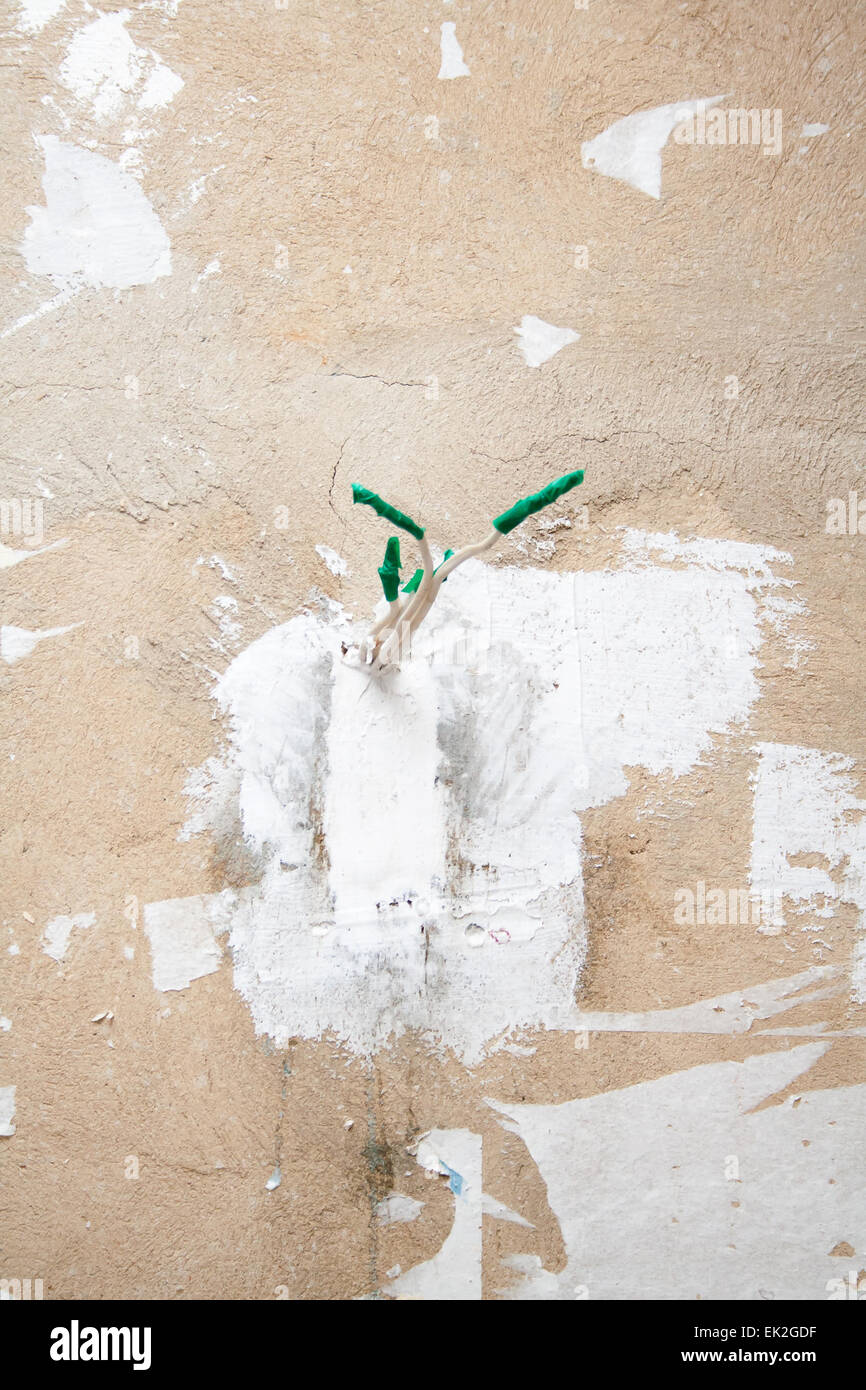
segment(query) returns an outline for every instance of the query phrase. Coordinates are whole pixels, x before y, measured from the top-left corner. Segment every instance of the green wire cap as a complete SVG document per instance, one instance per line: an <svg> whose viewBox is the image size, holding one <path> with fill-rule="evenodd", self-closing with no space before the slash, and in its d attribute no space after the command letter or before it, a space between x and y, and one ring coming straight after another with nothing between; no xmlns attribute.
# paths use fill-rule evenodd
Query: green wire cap
<svg viewBox="0 0 866 1390"><path fill-rule="evenodd" d="M582 483L584 478L584 470L575 470L559 478L538 492L521 499L506 511L492 521L493 527L502 534L507 534L531 515L542 509L576 486Z"/></svg>
<svg viewBox="0 0 866 1390"><path fill-rule="evenodd" d="M399 572L401 564L399 537L393 536L388 539L383 563L378 570L385 597L388 602L392 602L396 599L399 589Z"/></svg>
<svg viewBox="0 0 866 1390"><path fill-rule="evenodd" d="M415 572L412 577L403 588L403 593L413 593L417 591L424 573L423 568L419 568ZM452 549L447 549L444 555L442 565L455 553ZM441 566L440 564L434 571L434 575ZM443 581L447 583L447 575Z"/></svg>
<svg viewBox="0 0 866 1390"><path fill-rule="evenodd" d="M353 503L363 503L372 507L376 513L412 535L419 540L424 536L424 530L411 518L386 502L374 492L358 484L352 484Z"/></svg>

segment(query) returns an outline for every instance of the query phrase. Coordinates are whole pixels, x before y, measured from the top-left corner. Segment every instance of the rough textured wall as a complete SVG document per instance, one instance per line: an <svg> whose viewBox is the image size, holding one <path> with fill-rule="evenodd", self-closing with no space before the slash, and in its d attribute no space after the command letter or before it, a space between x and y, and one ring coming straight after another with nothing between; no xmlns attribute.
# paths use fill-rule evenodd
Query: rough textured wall
<svg viewBox="0 0 866 1390"><path fill-rule="evenodd" d="M25 0L5 5L2 570L0 681L5 710L0 927L0 1159L6 1196L0 1277L43 1277L47 1297L826 1297L866 1263L857 1155L864 1108L862 631L866 508L861 400L863 15L853 3L657 3L372 3ZM386 527L351 503L350 482L365 482L419 517L439 547L476 540L515 498L578 466L585 484L447 584L437 647L381 686L346 668L341 651L375 605Z"/></svg>

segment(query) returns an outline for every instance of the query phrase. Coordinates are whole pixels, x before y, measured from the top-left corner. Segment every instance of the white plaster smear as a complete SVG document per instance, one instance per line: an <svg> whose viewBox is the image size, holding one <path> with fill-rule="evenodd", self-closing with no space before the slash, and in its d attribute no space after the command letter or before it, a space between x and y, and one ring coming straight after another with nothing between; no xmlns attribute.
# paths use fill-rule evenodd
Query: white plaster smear
<svg viewBox="0 0 866 1390"><path fill-rule="evenodd" d="M72 625L40 630L30 630L8 625L0 626L0 659L11 665L30 655L37 645L46 639L62 635L84 625L83 621Z"/></svg>
<svg viewBox="0 0 866 1390"><path fill-rule="evenodd" d="M50 920L46 925L42 941L43 952L59 962L64 959L68 950L73 930L85 930L93 927L97 920L94 912L73 915L60 915Z"/></svg>
<svg viewBox="0 0 866 1390"><path fill-rule="evenodd" d="M723 97L689 100L668 104L631 114L616 122L589 141L581 143L581 156L583 167L624 182L656 199L660 198L662 169L661 152L674 128L683 121L718 103Z"/></svg>
<svg viewBox="0 0 866 1390"><path fill-rule="evenodd" d="M22 12L18 27L27 33L36 33L40 31L64 8L66 0L19 0L19 7Z"/></svg>
<svg viewBox="0 0 866 1390"><path fill-rule="evenodd" d="M88 105L97 120L117 119L132 105L141 110L150 110L167 105L184 85L183 80L163 63L155 52L135 45L126 28L131 11L122 10L109 14L100 14L97 19L75 33L60 69L60 80L82 104Z"/></svg>
<svg viewBox="0 0 866 1390"><path fill-rule="evenodd" d="M349 573L347 562L333 549L325 545L316 545L315 550L332 574L337 577L342 577Z"/></svg>
<svg viewBox="0 0 866 1390"><path fill-rule="evenodd" d="M441 64L438 76L439 80L448 80L470 75L470 70L465 63L461 47L456 37L456 22L442 22L441 27Z"/></svg>
<svg viewBox="0 0 866 1390"><path fill-rule="evenodd" d="M16 1126L12 1123L15 1112L15 1104L16 1086L0 1086L0 1137L12 1137L16 1131Z"/></svg>
<svg viewBox="0 0 866 1390"><path fill-rule="evenodd" d="M750 881L756 893L766 889L782 895L782 925L792 913L804 919L802 927L814 931L817 920L834 917L840 902L857 908L859 937L855 949L853 980L855 1000L866 1003L866 802L856 796L852 758L808 747L763 743L758 746L758 762L754 777L753 826ZM822 855L824 863L810 867L789 862L797 855Z"/></svg>
<svg viewBox="0 0 866 1390"><path fill-rule="evenodd" d="M801 133L801 138L812 138L829 132L830 128L829 125L821 123L808 123L803 125Z"/></svg>
<svg viewBox="0 0 866 1390"><path fill-rule="evenodd" d="M501 1291L507 1298L572 1300L581 1286L592 1300L631 1300L649 1295L664 1299L826 1299L828 1282L839 1275L839 1260L828 1254L840 1240L847 1240L862 1254L861 1154L866 1111L866 1085L802 1092L800 1096L755 1112L761 1102L789 1086L823 1056L828 1044L812 1044L787 1051L697 1067L619 1090L557 1105L492 1104L506 1119L506 1127L519 1135L538 1167L563 1236L568 1262L559 1273L543 1269L537 1256L515 1256L505 1262L522 1277ZM734 1178L725 1175L731 1156L738 1162ZM795 1233L780 1251L780 1232Z"/></svg>
<svg viewBox="0 0 866 1390"><path fill-rule="evenodd" d="M410 1029L452 1049L470 1065L523 1029L569 1030L585 1026L573 1000L584 954L580 811L626 793L629 767L681 777L711 752L714 737L744 724L756 699L762 610L772 580L766 551L735 545L724 568L724 542L693 542L685 565L650 564L633 544L623 569L565 574L468 564L450 578L412 660L379 681L341 660L340 642L358 635L333 602L268 632L233 661L214 691L232 729L232 749L192 776L188 788L198 806L187 830L235 837L238 820L262 880L238 895L230 912L235 984L248 1002L257 1028L283 1046L289 1038L333 1035L366 1055Z"/></svg>
<svg viewBox="0 0 866 1390"><path fill-rule="evenodd" d="M551 358L564 347L579 340L580 335L569 328L556 327L535 316L524 315L520 324L514 331L518 334L518 346L528 367L536 368Z"/></svg>
<svg viewBox="0 0 866 1390"><path fill-rule="evenodd" d="M40 139L46 165L43 179L46 207L28 206L31 223L25 230L22 251L31 274L48 276L59 290L68 293L83 287L122 289L151 282L172 272L169 240L152 206L134 178L105 157L48 135Z"/></svg>
<svg viewBox="0 0 866 1390"><path fill-rule="evenodd" d="M185 897L147 904L144 908L144 927L150 943L152 959L152 977L155 988L163 992L184 989L194 980L216 972L221 964L222 952L217 936L228 929L231 911L238 901L231 889L219 894Z"/></svg>

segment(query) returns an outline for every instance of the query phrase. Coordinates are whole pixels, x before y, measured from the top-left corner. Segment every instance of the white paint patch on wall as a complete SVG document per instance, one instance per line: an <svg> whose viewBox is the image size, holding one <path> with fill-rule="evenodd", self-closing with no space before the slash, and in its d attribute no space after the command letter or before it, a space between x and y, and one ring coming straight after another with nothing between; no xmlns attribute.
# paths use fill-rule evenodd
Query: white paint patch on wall
<svg viewBox="0 0 866 1390"><path fill-rule="evenodd" d="M803 125L801 133L801 138L813 138L823 134L828 133L830 129L829 125L821 123L808 123Z"/></svg>
<svg viewBox="0 0 866 1390"><path fill-rule="evenodd" d="M551 358L564 347L579 340L580 335L569 328L557 327L535 316L525 315L514 331L518 336L518 346L528 367L536 368Z"/></svg>
<svg viewBox="0 0 866 1390"><path fill-rule="evenodd" d="M163 992L186 989L193 980L216 972L221 964L222 951L216 937L227 929L238 897L231 889L221 893L180 898L146 904L144 908L144 927L150 942L152 961L152 977L155 988Z"/></svg>
<svg viewBox="0 0 866 1390"><path fill-rule="evenodd" d="M18 27L28 33L38 33L65 7L66 0L19 0L19 7L22 12Z"/></svg>
<svg viewBox="0 0 866 1390"><path fill-rule="evenodd" d="M716 96L712 98L688 100L633 113L617 121L591 140L581 144L581 156L583 167L624 182L656 199L660 198L662 169L661 152L675 126L689 117L718 103L723 97Z"/></svg>
<svg viewBox="0 0 866 1390"><path fill-rule="evenodd" d="M718 571L738 570L745 574L749 591L760 600L761 621L783 639L790 653L788 666L795 669L813 645L798 621L806 612L806 605L795 595L796 581L778 574L779 567L791 567L794 561L789 553L771 547L719 538L699 538L683 539L673 533L647 533L625 527L622 544L631 564L648 565L659 558L669 563L683 562ZM736 635L730 629L725 636L727 655L736 655Z"/></svg>
<svg viewBox="0 0 866 1390"><path fill-rule="evenodd" d="M625 528L622 535L623 548L629 561L646 563L654 556L670 563L681 561L720 571L734 569L742 571L752 579L773 585L793 583L775 576L774 568L780 565L789 567L794 563L791 554L773 547L721 538L694 537L686 539L673 532L646 532L631 528Z"/></svg>
<svg viewBox="0 0 866 1390"><path fill-rule="evenodd" d="M73 930L84 930L92 928L96 921L95 913L91 912L72 916L60 915L48 921L43 935L42 948L44 952L58 962L64 959L68 950Z"/></svg>
<svg viewBox="0 0 866 1390"><path fill-rule="evenodd" d="M549 1203L559 1222L567 1254L566 1269L554 1275L526 1256L506 1262L523 1277L504 1292L510 1299L574 1299L576 1287L585 1286L592 1300L633 1299L648 1295L664 1299L822 1299L840 1263L828 1254L842 1238L859 1249L862 1229L861 1152L866 1110L866 1085L802 1092L795 1107L789 1101L754 1112L757 1106L792 1083L823 1056L827 1044L811 1044L790 1050L695 1068L611 1092L556 1105L493 1104L527 1146L546 1185ZM797 1238L780 1244L780 1232L797 1232Z"/></svg>
<svg viewBox="0 0 866 1390"><path fill-rule="evenodd" d="M349 569L346 561L333 549L325 545L316 545L315 550L332 574L337 577L349 575Z"/></svg>
<svg viewBox="0 0 866 1390"><path fill-rule="evenodd" d="M336 923L362 932L372 927L375 945L381 944L377 913L391 904L427 897L445 874L446 832L443 799L438 793L437 704L431 668L423 663L409 663L394 679L383 683L358 678L359 672L344 663L335 663L326 759L328 768L323 823L330 861L329 881Z"/></svg>
<svg viewBox="0 0 866 1390"><path fill-rule="evenodd" d="M105 157L50 136L40 138L46 165L43 181L46 207L27 207L32 222L25 231L22 251L31 274L48 276L61 291L69 292L86 286L122 289L152 282L171 273L170 241L151 205L134 178Z"/></svg>
<svg viewBox="0 0 866 1390"><path fill-rule="evenodd" d="M501 814L508 792L481 812L477 827L450 799L439 773L444 751L437 743L438 724L453 717L454 696L427 661L413 661L381 687L339 659L340 628L306 615L267 635L236 659L216 690L234 729L241 819L249 846L268 855L264 878L234 922L231 938L236 984L250 1004L257 1027L282 1044L291 1036L318 1037L330 1031L366 1054L412 1028L452 1047L466 1060L479 1058L496 1035L523 1026L567 1026L582 952L579 823L570 811L565 832L546 845L544 833L562 798L551 797L549 813L527 824L532 786L545 782L534 763L524 787L517 786L509 815ZM458 886L446 859L445 817L453 816L461 849L483 845L479 868ZM465 733L482 744L476 755L490 779L502 775L485 762L484 714ZM231 779L210 778L217 790Z"/></svg>
<svg viewBox="0 0 866 1390"><path fill-rule="evenodd" d="M16 1086L0 1086L0 1137L12 1137L16 1131L16 1126L12 1123L16 1107L15 1102Z"/></svg>
<svg viewBox="0 0 866 1390"><path fill-rule="evenodd" d="M239 898L230 936L237 986L250 1005L257 1029L277 1041L332 1034L367 1055L411 1029L473 1063L520 1028L573 1029L582 1026L573 998L584 954L579 811L626 793L629 767L682 776L711 750L714 736L746 722L759 691L755 675L762 609L774 583L767 553L758 547L737 548L732 559L746 571L724 569L722 543L691 542L690 564L651 565L635 544L624 552L627 568L570 575L468 564L450 578L412 660L380 681L341 660L340 643L356 636L339 605L324 606L266 634L234 660L214 692L229 718L233 747L223 766L213 759L187 789L206 803L189 823L189 834L211 826L226 834L240 820L248 846L261 862L261 881Z"/></svg>
<svg viewBox="0 0 866 1390"><path fill-rule="evenodd" d="M857 907L859 935L854 957L853 984L856 1002L866 1002L866 802L856 796L852 758L800 746L763 743L758 746L758 762L754 777L753 826L750 881L756 893L765 889L782 894L797 915L806 918L804 929L814 930L815 920L831 918L842 901ZM790 862L798 856L820 855L824 864L809 866Z"/></svg>
<svg viewBox="0 0 866 1390"><path fill-rule="evenodd" d="M465 63L461 47L456 37L456 22L442 22L441 27L441 64L438 76L439 80L448 80L470 75L470 70Z"/></svg>
<svg viewBox="0 0 866 1390"><path fill-rule="evenodd" d="M429 1171L448 1177L450 1189L454 1196L454 1218L451 1230L441 1248L430 1260L418 1265L392 1281L384 1289L395 1297L441 1301L478 1300L481 1296L482 1252L482 1138L467 1130L433 1130L420 1141L417 1153L417 1162Z"/></svg>
<svg viewBox="0 0 866 1390"><path fill-rule="evenodd" d="M103 14L75 34L60 69L60 79L78 101L89 106L94 117L100 121L119 119L131 104L142 110L150 110L167 105L184 85L183 80L163 63L155 52L135 44L125 28L131 11L122 10L115 13Z"/></svg>
<svg viewBox="0 0 866 1390"><path fill-rule="evenodd" d="M70 632L84 625L83 621L71 625L39 630L30 630L8 625L0 626L0 657L7 664L13 664L30 655L37 645L44 640Z"/></svg>

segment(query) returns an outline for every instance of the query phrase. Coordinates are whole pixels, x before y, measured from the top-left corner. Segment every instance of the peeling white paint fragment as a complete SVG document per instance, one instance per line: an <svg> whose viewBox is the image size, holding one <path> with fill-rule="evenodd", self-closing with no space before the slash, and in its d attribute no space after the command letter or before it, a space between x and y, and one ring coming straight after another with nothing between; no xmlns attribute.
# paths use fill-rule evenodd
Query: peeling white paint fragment
<svg viewBox="0 0 866 1390"><path fill-rule="evenodd" d="M0 1086L0 1137L13 1137L16 1131L16 1126L12 1123L16 1107L15 1102L16 1086Z"/></svg>
<svg viewBox="0 0 866 1390"><path fill-rule="evenodd" d="M441 1248L432 1259L416 1266L392 1281L384 1289L395 1297L443 1301L476 1300L481 1298L482 1248L482 1138L467 1130L433 1130L418 1144L417 1161L425 1169L448 1177L450 1189L454 1196L454 1218L451 1230Z"/></svg>
<svg viewBox="0 0 866 1390"><path fill-rule="evenodd" d="M441 27L441 64L438 76L439 80L448 80L470 75L470 70L464 61L462 49L456 37L456 22L442 22Z"/></svg>
<svg viewBox="0 0 866 1390"><path fill-rule="evenodd" d="M115 13L103 14L74 35L60 69L60 79L78 101L89 106L94 117L100 121L119 118L132 103L142 110L151 110L168 104L183 86L183 80L162 62L156 53L135 44L125 28L131 11L122 10Z"/></svg>
<svg viewBox="0 0 866 1390"><path fill-rule="evenodd" d="M12 1021L7 1017L0 1014L0 1031L10 1031L12 1027Z"/></svg>
<svg viewBox="0 0 866 1390"><path fill-rule="evenodd" d="M57 962L64 960L69 947L72 931L90 929L96 924L96 917L94 912L71 916L61 915L50 920L46 925L42 940L42 950Z"/></svg>
<svg viewBox="0 0 866 1390"><path fill-rule="evenodd" d="M853 776L854 760L838 754L801 746L764 743L758 745L758 762L753 781L754 791L750 883L756 893L767 889L782 895L783 906L805 920L804 930L814 929L814 919L833 918L841 902L857 907L859 936L855 949L852 978L855 1000L866 1003L866 802L857 797ZM790 862L798 856L819 855L824 863L809 866ZM787 919L784 909L780 915L783 926Z"/></svg>
<svg viewBox="0 0 866 1390"><path fill-rule="evenodd" d="M581 156L583 167L624 182L656 199L660 198L662 169L661 152L674 128L683 121L713 106L723 99L721 95L705 99L697 99L668 104L631 114L616 122L589 141L581 143Z"/></svg>
<svg viewBox="0 0 866 1390"><path fill-rule="evenodd" d="M7 664L13 664L30 655L37 645L44 640L70 632L84 625L82 621L71 625L41 630L31 630L5 625L0 628L0 657Z"/></svg>
<svg viewBox="0 0 866 1390"><path fill-rule="evenodd" d="M347 562L336 552L331 548L325 545L316 545L315 550L332 574L337 577L346 576L349 572Z"/></svg>
<svg viewBox="0 0 866 1390"><path fill-rule="evenodd" d="M280 1166L278 1164L265 1184L266 1190L271 1191L275 1190L281 1185L282 1177Z"/></svg>
<svg viewBox="0 0 866 1390"><path fill-rule="evenodd" d="M0 544L0 569L11 567L26 560L60 547L68 543L68 538L63 538L48 545L32 550L19 550Z"/></svg>
<svg viewBox="0 0 866 1390"><path fill-rule="evenodd" d="M813 138L829 132L830 128L829 125L820 123L808 123L803 125L801 133L801 138Z"/></svg>
<svg viewBox="0 0 866 1390"><path fill-rule="evenodd" d="M530 1256L509 1263L523 1276L502 1292L506 1298L572 1300L581 1286L592 1300L631 1300L648 1295L664 1299L760 1299L823 1299L839 1263L828 1255L842 1232L856 1232L863 1226L860 1163L866 1108L866 1085L805 1091L796 1107L781 1103L757 1111L762 1102L791 1085L823 1056L829 1044L819 1043L731 1062L701 1066L633 1086L557 1105L493 1104L522 1139L537 1165L565 1242L567 1265L555 1275ZM738 1182L725 1172L728 1155L736 1157ZM780 1244L779 1231L797 1231L797 1239ZM707 1259L707 1251L724 1251L724 1259Z"/></svg>
<svg viewBox="0 0 866 1390"><path fill-rule="evenodd" d="M626 793L631 766L682 777L712 750L714 737L746 722L759 693L756 675L763 609L777 581L770 567L782 553L690 541L687 563L669 536L671 564L649 562L656 539L631 537L617 569L565 574L468 564L450 578L413 659L378 682L341 659L340 643L356 636L338 603L320 607L266 634L235 658L214 691L233 731L231 752L191 777L187 788L199 806L187 829L236 838L238 821L261 876L232 910L231 942L235 984L249 1004L257 1028L283 1046L290 1037L333 1035L367 1056L410 1029L452 1049L469 1065L525 1029L569 1030L584 1026L574 1001L584 950L580 811Z"/></svg>
<svg viewBox="0 0 866 1390"><path fill-rule="evenodd" d="M519 326L513 330L518 336L518 346L528 367L537 368L565 347L579 340L580 334L569 328L557 327L535 316L524 315Z"/></svg>
<svg viewBox="0 0 866 1390"><path fill-rule="evenodd" d="M133 177L103 156L46 135L40 139L46 165L43 179L46 207L28 206L31 222L24 234L22 251L31 274L48 276L59 290L67 293L84 287L121 289L152 282L171 273L170 242L152 206Z"/></svg>
<svg viewBox="0 0 866 1390"><path fill-rule="evenodd" d="M22 12L18 27L28 33L39 33L64 7L67 0L19 0L19 7Z"/></svg>
<svg viewBox="0 0 866 1390"><path fill-rule="evenodd" d="M230 889L221 893L180 898L146 904L144 908L144 926L151 945L153 985L161 992L185 989L196 979L217 972L222 960L222 950L216 937L228 928L232 910L237 904L237 895Z"/></svg>
<svg viewBox="0 0 866 1390"><path fill-rule="evenodd" d="M411 1222L417 1219L426 1204L405 1194L391 1193L376 1205L375 1214L377 1222L380 1226Z"/></svg>

